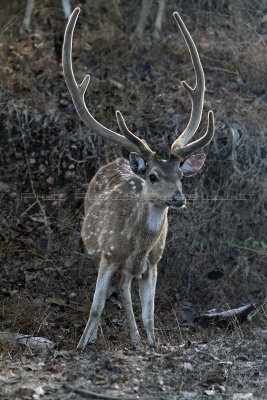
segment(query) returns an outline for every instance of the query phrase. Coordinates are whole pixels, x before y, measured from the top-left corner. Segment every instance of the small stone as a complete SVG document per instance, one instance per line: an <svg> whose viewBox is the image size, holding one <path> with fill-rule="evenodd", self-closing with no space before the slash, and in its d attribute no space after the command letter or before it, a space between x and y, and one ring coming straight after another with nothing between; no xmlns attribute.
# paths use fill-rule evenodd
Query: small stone
<svg viewBox="0 0 267 400"><path fill-rule="evenodd" d="M215 396L215 394L216 394L214 390L205 390L204 393L205 394L208 396Z"/></svg>
<svg viewBox="0 0 267 400"><path fill-rule="evenodd" d="M54 183L54 177L50 176L46 179L46 181L49 185L53 185Z"/></svg>
<svg viewBox="0 0 267 400"><path fill-rule="evenodd" d="M0 192L5 192L7 193L11 191L10 185L4 182L0 182Z"/></svg>
<svg viewBox="0 0 267 400"><path fill-rule="evenodd" d="M189 362L185 362L181 364L181 368L187 372L193 372L194 370L194 369L193 365Z"/></svg>
<svg viewBox="0 0 267 400"><path fill-rule="evenodd" d="M37 386L34 390L36 394L36 395L41 396L43 396L45 394L44 390L41 386Z"/></svg>
<svg viewBox="0 0 267 400"><path fill-rule="evenodd" d="M15 199L17 196L17 192L13 191L12 191L9 196L11 197L9 198Z"/></svg>
<svg viewBox="0 0 267 400"><path fill-rule="evenodd" d="M44 164L40 164L39 169L42 173L44 173L46 169L45 165Z"/></svg>
<svg viewBox="0 0 267 400"><path fill-rule="evenodd" d="M60 106L65 107L67 107L69 105L69 101L66 99L61 99L59 102Z"/></svg>

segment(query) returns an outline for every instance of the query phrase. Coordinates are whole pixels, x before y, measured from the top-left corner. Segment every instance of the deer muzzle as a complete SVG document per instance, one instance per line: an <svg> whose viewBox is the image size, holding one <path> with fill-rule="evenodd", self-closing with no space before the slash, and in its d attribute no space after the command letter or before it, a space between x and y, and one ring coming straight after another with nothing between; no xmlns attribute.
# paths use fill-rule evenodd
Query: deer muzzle
<svg viewBox="0 0 267 400"><path fill-rule="evenodd" d="M185 205L186 203L186 199L184 195L180 193L181 194L176 194L172 196L172 197L167 203L170 207L175 208L179 208Z"/></svg>

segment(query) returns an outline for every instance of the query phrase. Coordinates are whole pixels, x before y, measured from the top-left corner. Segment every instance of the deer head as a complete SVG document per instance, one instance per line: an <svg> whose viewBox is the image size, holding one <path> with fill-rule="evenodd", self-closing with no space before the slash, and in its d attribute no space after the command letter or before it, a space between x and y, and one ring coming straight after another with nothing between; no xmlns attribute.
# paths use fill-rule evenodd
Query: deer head
<svg viewBox="0 0 267 400"><path fill-rule="evenodd" d="M143 198L161 206L182 207L185 203L185 198L182 192L181 178L194 175L203 166L205 159L205 153L196 154L212 140L214 133L214 121L213 112L209 110L207 129L204 135L197 140L190 142L197 130L201 121L205 88L205 78L198 52L192 38L180 16L177 12L173 14L189 50L195 72L196 82L194 89L183 80L182 85L190 97L192 105L190 120L182 133L171 145L169 158L165 160L161 159L158 154L149 147L147 143L129 130L121 113L116 110L116 116L121 134L111 130L96 121L89 111L84 100L84 95L89 84L90 76L86 76L79 86L75 79L72 67L72 47L73 33L80 10L76 8L71 15L65 33L63 49L63 69L66 82L78 114L85 124L91 131L124 147L130 151L129 161L134 174L141 175L144 181Z"/></svg>

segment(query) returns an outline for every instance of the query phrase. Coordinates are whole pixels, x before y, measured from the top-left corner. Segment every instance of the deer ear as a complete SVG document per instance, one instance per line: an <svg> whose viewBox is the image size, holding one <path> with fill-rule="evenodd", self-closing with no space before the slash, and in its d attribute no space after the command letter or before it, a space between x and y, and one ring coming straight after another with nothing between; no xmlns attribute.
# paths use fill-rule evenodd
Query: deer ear
<svg viewBox="0 0 267 400"><path fill-rule="evenodd" d="M189 156L183 163L181 166L181 167L183 174L184 177L190 177L197 173L202 167L204 164L206 156L203 152L202 154L198 154Z"/></svg>
<svg viewBox="0 0 267 400"><path fill-rule="evenodd" d="M137 153L133 152L131 152L129 156L129 160L130 166L133 172L140 175L145 173L146 169L146 164L144 158Z"/></svg>

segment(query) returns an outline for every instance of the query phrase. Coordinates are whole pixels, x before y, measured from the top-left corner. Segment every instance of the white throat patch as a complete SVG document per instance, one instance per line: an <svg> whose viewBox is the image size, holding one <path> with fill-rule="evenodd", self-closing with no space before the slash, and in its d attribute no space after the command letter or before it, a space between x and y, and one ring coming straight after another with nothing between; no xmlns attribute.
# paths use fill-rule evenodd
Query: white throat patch
<svg viewBox="0 0 267 400"><path fill-rule="evenodd" d="M167 209L168 208L163 208L156 205L150 203L148 206L148 215L147 222L149 230L153 232L158 232L160 229L162 225L164 219L166 215Z"/></svg>

